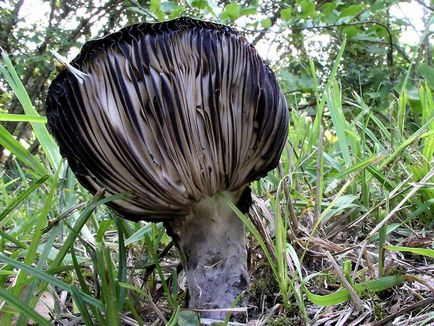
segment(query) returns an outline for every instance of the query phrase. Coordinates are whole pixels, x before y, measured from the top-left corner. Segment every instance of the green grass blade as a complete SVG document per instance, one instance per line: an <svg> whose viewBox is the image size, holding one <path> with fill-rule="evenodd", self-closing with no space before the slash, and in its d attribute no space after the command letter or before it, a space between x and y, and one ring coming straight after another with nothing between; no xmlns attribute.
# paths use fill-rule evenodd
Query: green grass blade
<svg viewBox="0 0 434 326"><path fill-rule="evenodd" d="M160 281L164 291L164 296L168 303L170 305L173 307L177 305L176 301L176 297L172 297L172 291L170 291L169 285L165 277L162 269L160 263L159 257L155 247L156 247L150 236L146 235L145 235L144 239L148 249L148 253L149 253L152 260L155 265L155 269L160 279Z"/></svg>
<svg viewBox="0 0 434 326"><path fill-rule="evenodd" d="M366 282L355 284L354 287L355 290L359 295L364 294L371 292L379 292L397 285L403 284L405 280L405 276L401 275L393 275ZM328 306L343 303L349 301L351 297L348 290L346 288L342 288L338 290L333 293L326 295L318 295L313 293L308 290L304 282L303 286L309 300L313 303L322 306ZM307 278L306 277L306 281L311 278L316 275L311 275L311 277Z"/></svg>
<svg viewBox="0 0 434 326"><path fill-rule="evenodd" d="M41 164L39 159L34 156L18 141L0 124L0 144L8 150L13 154L21 161L28 166L35 172L40 176L48 175L49 173L47 169Z"/></svg>
<svg viewBox="0 0 434 326"><path fill-rule="evenodd" d="M139 314L136 309L135 305L134 304L131 300L131 298L127 296L125 299L125 305L131 314L131 317L137 322L139 326L143 326L144 325Z"/></svg>
<svg viewBox="0 0 434 326"><path fill-rule="evenodd" d="M0 65L0 71L3 75L22 105L26 115L39 117L40 116L33 106L29 96L26 90L14 68L10 59L5 51L2 51L1 55L4 66ZM34 131L35 135L48 158L53 169L57 168L62 158L61 158L58 147L51 135L49 134L45 125L40 123L30 122Z"/></svg>
<svg viewBox="0 0 434 326"><path fill-rule="evenodd" d="M85 304L83 299L75 284L74 283L71 287L72 295L73 299L79 310L82 318L85 323L86 326L90 326L94 325L94 324Z"/></svg>
<svg viewBox="0 0 434 326"><path fill-rule="evenodd" d="M47 180L49 176L47 175L33 182L26 190L21 193L16 197L10 201L3 211L1 211L0 216L0 224L8 215L15 208L26 199L27 199L29 195L33 193L37 188Z"/></svg>
<svg viewBox="0 0 434 326"><path fill-rule="evenodd" d="M23 122L44 123L47 123L47 118L42 116L33 116L20 114L16 114L0 113L0 121L4 121Z"/></svg>
<svg viewBox="0 0 434 326"><path fill-rule="evenodd" d="M0 229L0 238L7 240L13 243L18 246L18 247L22 249L26 249L28 248L27 244L24 243L16 239L11 235L7 233Z"/></svg>
<svg viewBox="0 0 434 326"><path fill-rule="evenodd" d="M125 246L127 246L135 242L142 241L146 234L147 235L149 236L152 232L152 224L148 223L141 228L132 235L127 239L125 241ZM163 223L160 222L155 224L158 230L163 230L164 228Z"/></svg>
<svg viewBox="0 0 434 326"><path fill-rule="evenodd" d="M388 246L384 246L384 249L395 251L406 252L414 253L415 254L422 255L428 257L434 258L434 251L433 249L423 248L404 247L400 246L392 246L386 245Z"/></svg>
<svg viewBox="0 0 434 326"><path fill-rule="evenodd" d="M37 266L38 269L43 270L46 261L57 237L60 232L60 224L55 229L50 232L41 254L40 254ZM36 295L34 293L36 288L40 282L33 282L26 288L26 293L22 302L31 307L35 307L40 298L40 297L46 288L46 283L41 286ZM20 314L17 324L17 326L23 326L27 325L27 319L24 314Z"/></svg>
<svg viewBox="0 0 434 326"><path fill-rule="evenodd" d="M326 95L327 101L334 128L335 126L336 133L338 140L338 144L347 167L351 166L351 157L347 140L347 130L348 128L342 108L341 92L338 84L336 80L332 80L332 81L326 90Z"/></svg>
<svg viewBox="0 0 434 326"><path fill-rule="evenodd" d="M404 135L405 121L405 114L407 109L408 101L409 101L407 91L404 90L400 95L398 101L397 122L397 137L401 142L401 138L402 140Z"/></svg>
<svg viewBox="0 0 434 326"><path fill-rule="evenodd" d="M430 116L434 110L434 105L431 91L428 85L419 87L419 96L421 100L422 110L422 122L424 123L429 120ZM424 140L423 154L427 161L431 161L433 157L434 153L434 135L431 136ZM429 130L434 130L434 121L428 127Z"/></svg>
<svg viewBox="0 0 434 326"><path fill-rule="evenodd" d="M80 266L77 259L75 249L74 247L71 247L70 253L71 251L71 256L73 264L77 277L78 281L83 292L90 294L91 292L80 269Z"/></svg>
<svg viewBox="0 0 434 326"><path fill-rule="evenodd" d="M16 307L19 311L25 314L31 319L39 325L46 326L50 326L51 324L43 317L36 312L31 308L25 304L20 300L16 297L11 294L6 290L0 287L0 297L1 297L9 304Z"/></svg>
<svg viewBox="0 0 434 326"><path fill-rule="evenodd" d="M24 271L29 274L36 276L39 280L45 281L56 287L69 293L72 292L69 285L62 281L61 281L54 277L38 269L10 258L1 253L0 254L0 261L10 265L16 268ZM101 302L94 298L84 293L80 292L81 295L84 301L90 304L95 306L104 311L105 310L104 306Z"/></svg>
<svg viewBox="0 0 434 326"><path fill-rule="evenodd" d="M127 254L124 242L124 236L119 218L116 218L116 222L118 234L118 274L117 278L119 282L127 282ZM118 286L118 293L117 293L119 308L118 306L119 311L122 311L124 303L126 296L126 289Z"/></svg>
<svg viewBox="0 0 434 326"><path fill-rule="evenodd" d="M54 196L57 190L58 180L58 174L61 168L59 165L56 175L50 179L50 190L44 201L42 208L39 215L35 220L36 224L34 228L30 244L27 250L26 255L24 259L24 263L29 265L38 260L36 255L38 246L39 246L47 219L48 214L51 208ZM18 296L23 288L23 283L26 279L27 275L24 271L20 271L16 280L15 283L16 284L12 291L12 295ZM21 315L18 321L18 326L24 325L25 319L23 315ZM30 292L27 292L27 297L26 295L23 302L27 304L31 297ZM32 293L34 289L34 285L33 284L29 289Z"/></svg>
<svg viewBox="0 0 434 326"><path fill-rule="evenodd" d="M253 235L258 242L265 255L266 256L274 275L278 278L278 273L276 264L274 260L265 243L260 234L254 225L238 208L228 197L225 193L222 193L223 198L226 203L232 210L241 220L247 228L249 232Z"/></svg>
<svg viewBox="0 0 434 326"><path fill-rule="evenodd" d="M373 155L363 160L361 160L349 167L343 171L335 178L340 179L343 177L347 174L358 171L359 172L363 170L374 163L375 163L385 158L387 156L384 154L380 155Z"/></svg>
<svg viewBox="0 0 434 326"><path fill-rule="evenodd" d="M324 109L326 101L326 97L324 93L320 101L317 99L317 111L313 125L312 130L310 141L311 144L318 139L319 135L321 122ZM336 76L337 71L346 46L346 39L344 39L339 50L339 52L336 58L330 74L328 78L327 85L328 87L332 82ZM313 77L315 83L315 91L317 96L317 92L318 84L317 86L315 67L312 61L310 65L311 73ZM327 86L326 88L327 91Z"/></svg>
<svg viewBox="0 0 434 326"><path fill-rule="evenodd" d="M125 194L117 194L119 195L114 195L101 199L101 197L97 195L93 197L91 201L87 204L83 211L80 215L71 231L55 259L52 263L50 267L51 268L57 267L62 261L73 244L80 231L86 223L89 218L95 209L99 206L106 203L114 200L119 199L125 196Z"/></svg>
<svg viewBox="0 0 434 326"><path fill-rule="evenodd" d="M106 308L106 319L108 324L115 326L119 325L119 313L116 294L116 287L114 275L114 267L110 256L110 252L103 244L99 244L96 250L97 260L97 266L96 266L101 282L101 296Z"/></svg>
<svg viewBox="0 0 434 326"><path fill-rule="evenodd" d="M379 167L380 171L382 169L395 159L401 154L403 150L409 146L418 139L422 137L427 137L432 136L430 132L424 134L426 129L429 128L430 124L434 121L434 114L432 114L430 118L415 132L398 146L396 148L394 152L389 156L385 159Z"/></svg>

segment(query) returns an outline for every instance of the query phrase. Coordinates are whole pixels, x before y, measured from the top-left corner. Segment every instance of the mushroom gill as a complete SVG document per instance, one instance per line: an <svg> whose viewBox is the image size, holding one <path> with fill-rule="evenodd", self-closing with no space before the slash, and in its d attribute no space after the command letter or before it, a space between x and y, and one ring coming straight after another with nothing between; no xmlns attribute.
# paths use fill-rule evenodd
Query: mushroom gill
<svg viewBox="0 0 434 326"><path fill-rule="evenodd" d="M46 103L49 127L80 183L93 194L103 187L107 195L128 192L130 196L107 204L119 215L130 220L162 221L184 255L191 308L226 308L247 287L249 278L247 273L244 228L241 222L221 198L224 191L243 212L247 212L251 203L249 184L265 175L276 166L286 140L288 119L286 103L273 73L258 55L255 49L235 29L222 25L184 17L163 23L133 25L105 37L85 43L80 53L70 64L68 68L59 73L50 86ZM218 313L202 315L221 317Z"/></svg>

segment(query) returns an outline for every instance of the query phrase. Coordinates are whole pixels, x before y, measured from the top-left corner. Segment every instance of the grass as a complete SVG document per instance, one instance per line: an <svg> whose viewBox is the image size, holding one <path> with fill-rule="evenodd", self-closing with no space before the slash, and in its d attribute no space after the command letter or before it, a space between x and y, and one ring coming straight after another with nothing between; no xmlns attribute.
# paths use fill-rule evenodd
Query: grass
<svg viewBox="0 0 434 326"><path fill-rule="evenodd" d="M317 113L312 119L297 109L291 110L291 123L288 141L278 168L266 177L253 183L254 205L249 215L243 215L227 200L249 231L252 288L263 289L254 299L258 306L250 312L250 317L268 325L283 322L314 324L332 311L337 316L343 316L349 307L366 311L365 322L388 318L375 313L377 307L390 312L392 301L409 295L408 290L416 279L425 287L415 290L420 298L429 297L433 287L422 278L433 273L432 231L434 211L433 163L434 143L434 108L431 90L426 84L420 84L419 91L421 113L414 112L404 87L390 107L389 120L365 102L360 94L355 93L352 101L344 106L337 72L345 47L344 41L326 84L321 88L316 81ZM7 55L2 53L1 73L24 107L25 115L0 114L0 120L29 122L42 147L41 153L33 155L0 125L0 143L14 156L12 169L2 172L0 180L0 288L2 325L26 325L29 319L43 325L49 320L75 321L87 325L146 325L152 323L174 325L198 325L198 318L194 312L182 308L185 295L180 275L180 260L161 224L145 223L132 223L116 218L103 204L118 197L101 198L101 193L92 198L80 187L72 174L60 157L57 146L45 127L46 119L36 112ZM48 292L53 299L49 314L43 314L38 306L43 294ZM433 316L423 309L433 304L428 300L421 310L422 322L432 320ZM419 115L420 125L406 123L412 115ZM316 82L315 65L311 62L310 70ZM268 292L274 283L278 292ZM269 285L261 288L258 284L264 281Z"/></svg>

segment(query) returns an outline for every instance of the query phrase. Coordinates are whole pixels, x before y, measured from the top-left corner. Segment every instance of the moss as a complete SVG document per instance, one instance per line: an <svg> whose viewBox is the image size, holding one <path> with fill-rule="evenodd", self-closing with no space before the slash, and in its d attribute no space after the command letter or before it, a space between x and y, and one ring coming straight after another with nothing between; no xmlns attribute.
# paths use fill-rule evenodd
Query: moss
<svg viewBox="0 0 434 326"><path fill-rule="evenodd" d="M267 322L267 324L269 326L288 326L299 325L294 319L287 316L281 315L273 317Z"/></svg>
<svg viewBox="0 0 434 326"><path fill-rule="evenodd" d="M279 287L277 282L269 266L265 266L261 272L253 279L248 292L251 297L260 298L263 294L270 297L274 297L274 293L279 293Z"/></svg>
<svg viewBox="0 0 434 326"><path fill-rule="evenodd" d="M375 303L373 311L374 309L375 320L381 320L387 316L384 311L384 309L380 304L376 304Z"/></svg>

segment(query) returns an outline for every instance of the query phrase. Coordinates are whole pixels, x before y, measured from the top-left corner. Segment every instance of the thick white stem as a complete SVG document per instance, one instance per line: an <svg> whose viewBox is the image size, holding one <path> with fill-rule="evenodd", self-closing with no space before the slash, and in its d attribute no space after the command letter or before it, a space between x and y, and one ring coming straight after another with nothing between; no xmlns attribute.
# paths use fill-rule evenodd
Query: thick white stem
<svg viewBox="0 0 434 326"><path fill-rule="evenodd" d="M190 308L212 309L219 308L230 308L232 303L240 293L246 289L250 279L247 270L247 258L244 225L224 201L222 195L216 195L204 199L195 205L191 214L182 219L171 222L167 225L179 248L185 256L185 266L190 298L189 303ZM246 190L241 190L234 193L229 193L234 203L238 203ZM201 313L201 317L224 318L225 313ZM250 190L248 192L248 201L250 201Z"/></svg>

